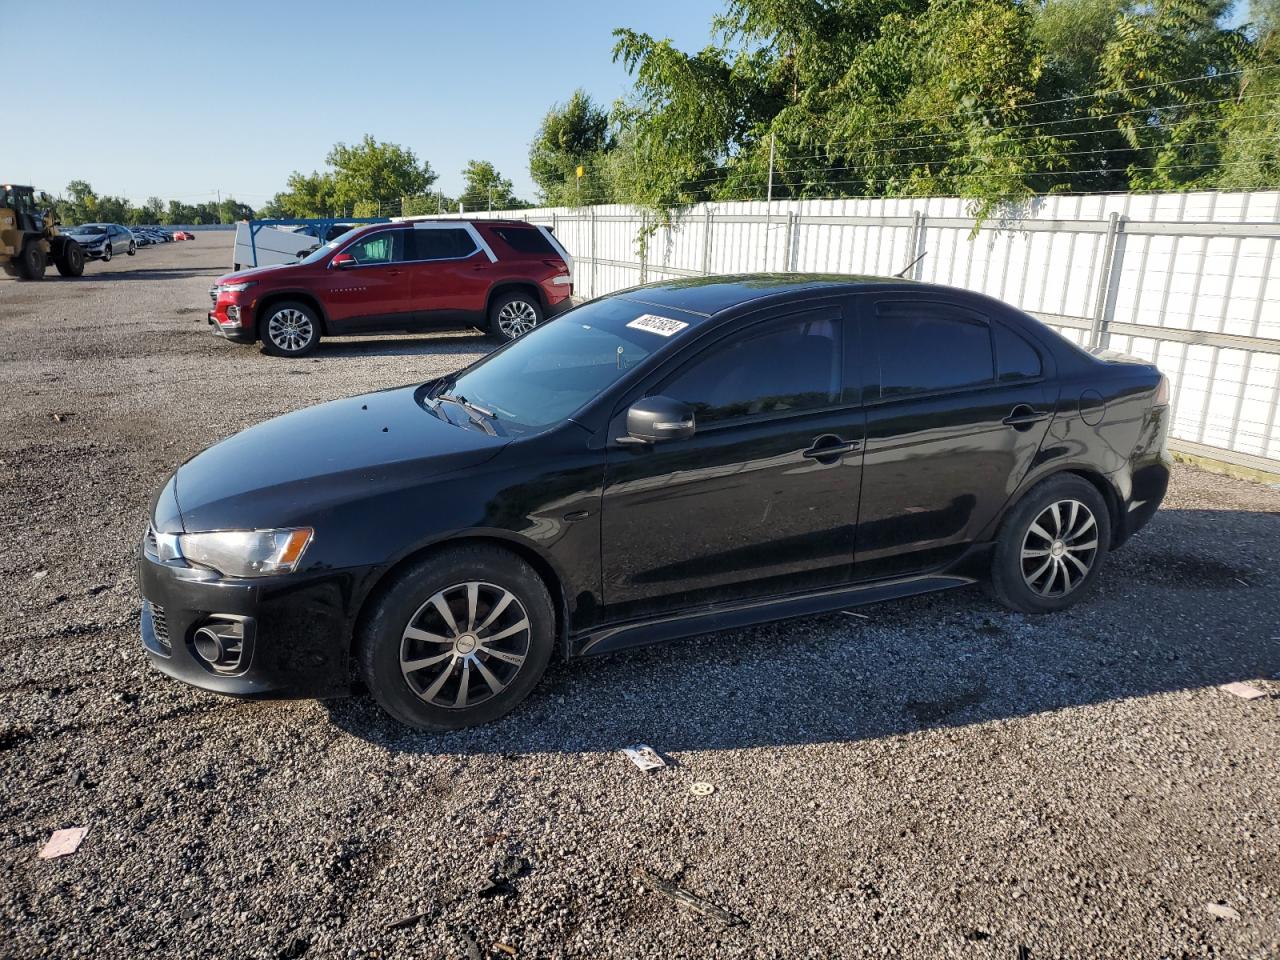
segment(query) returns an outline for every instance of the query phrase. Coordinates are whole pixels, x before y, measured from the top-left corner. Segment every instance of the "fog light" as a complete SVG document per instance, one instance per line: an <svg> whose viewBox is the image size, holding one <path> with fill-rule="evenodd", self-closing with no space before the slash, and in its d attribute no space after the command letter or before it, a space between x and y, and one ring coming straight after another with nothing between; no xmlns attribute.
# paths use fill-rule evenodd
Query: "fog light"
<svg viewBox="0 0 1280 960"><path fill-rule="evenodd" d="M249 650L246 634L247 619L227 615L211 618L195 630L191 639L191 645L198 660L215 673L231 675L241 672L248 666Z"/></svg>
<svg viewBox="0 0 1280 960"><path fill-rule="evenodd" d="M228 319L226 326L240 326L240 308L236 305L229 305L226 309L226 315Z"/></svg>

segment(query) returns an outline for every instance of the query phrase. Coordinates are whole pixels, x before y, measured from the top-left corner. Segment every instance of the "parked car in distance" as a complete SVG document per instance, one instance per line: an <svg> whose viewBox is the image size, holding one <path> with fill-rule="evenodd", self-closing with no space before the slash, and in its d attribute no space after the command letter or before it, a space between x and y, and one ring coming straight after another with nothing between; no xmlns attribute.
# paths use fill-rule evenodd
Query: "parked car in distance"
<svg viewBox="0 0 1280 960"><path fill-rule="evenodd" d="M138 247L144 247L156 243L150 234L137 228L131 228L131 232Z"/></svg>
<svg viewBox="0 0 1280 960"><path fill-rule="evenodd" d="M985 581L1003 605L1028 614L1063 611L1087 597L1107 556L1150 521L1170 480L1168 382L1151 363L1106 353L1090 354L1011 306L972 292L900 280L795 275L697 278L649 285L594 300L540 326L453 376L302 409L243 431L182 464L158 492L138 560L144 649L158 670L203 688L238 695L328 695L363 680L384 709L410 726L438 731L488 721L507 713L533 689L554 651L568 658L780 618L818 615L856 605Z"/></svg>
<svg viewBox="0 0 1280 960"><path fill-rule="evenodd" d="M188 231L179 230L173 232L172 236L174 240L182 241L189 240L194 240L195 238L194 234Z"/></svg>
<svg viewBox="0 0 1280 960"><path fill-rule="evenodd" d="M119 224L105 223L90 223L69 227L62 227L60 232L73 236L83 249L86 259L109 261L117 254L124 253L131 256L136 253L137 243L129 229Z"/></svg>
<svg viewBox="0 0 1280 960"><path fill-rule="evenodd" d="M419 220L366 226L346 232L297 262L244 270L221 277L210 291L212 307L207 320L223 337L240 342L260 341L270 354L297 357L312 352L323 335L353 335L477 326L504 340L516 338L570 305L572 259L549 229L519 221L481 220Z"/></svg>

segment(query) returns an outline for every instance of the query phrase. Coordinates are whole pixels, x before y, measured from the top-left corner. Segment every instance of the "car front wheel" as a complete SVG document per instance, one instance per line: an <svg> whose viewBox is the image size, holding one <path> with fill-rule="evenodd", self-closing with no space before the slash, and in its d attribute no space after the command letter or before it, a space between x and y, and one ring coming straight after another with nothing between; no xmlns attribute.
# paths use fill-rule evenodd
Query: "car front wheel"
<svg viewBox="0 0 1280 960"><path fill-rule="evenodd" d="M991 589L996 598L1012 609L1027 613L1046 613L1066 609L1083 599L1094 586L1106 556L1111 537L1110 516L1104 499L1091 483L1075 475L1059 475L1043 481L1026 494L1006 518L998 538L992 564Z"/></svg>
<svg viewBox="0 0 1280 960"><path fill-rule="evenodd" d="M112 259L113 253L111 245L107 244L104 248L101 258L103 262L108 262Z"/></svg>
<svg viewBox="0 0 1280 960"><path fill-rule="evenodd" d="M530 331L543 320L544 314L536 296L523 291L516 291L499 295L490 307L490 330L495 337L504 341L514 340Z"/></svg>
<svg viewBox="0 0 1280 960"><path fill-rule="evenodd" d="M260 322L259 335L265 350L272 355L286 357L300 357L313 351L320 339L319 319L311 308L301 302L285 301L271 305L265 312Z"/></svg>
<svg viewBox="0 0 1280 960"><path fill-rule="evenodd" d="M504 549L485 545L459 545L441 550L400 573L378 599L366 620L358 641L357 663L362 677L379 704L396 719L416 729L439 731L458 729L495 720L511 711L526 698L543 674L554 646L556 616L544 581L528 565Z"/></svg>

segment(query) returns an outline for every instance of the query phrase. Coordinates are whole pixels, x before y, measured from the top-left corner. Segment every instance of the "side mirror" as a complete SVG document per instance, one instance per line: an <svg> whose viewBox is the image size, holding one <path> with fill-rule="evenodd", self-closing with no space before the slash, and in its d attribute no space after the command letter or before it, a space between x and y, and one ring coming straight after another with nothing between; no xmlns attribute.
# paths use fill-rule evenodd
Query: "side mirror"
<svg viewBox="0 0 1280 960"><path fill-rule="evenodd" d="M692 437L696 430L695 416L691 407L684 403L665 397L658 396L642 398L628 408L626 420L627 436L621 439L623 443L648 444Z"/></svg>
<svg viewBox="0 0 1280 960"><path fill-rule="evenodd" d="M358 262L353 256L348 253L343 252L335 255L330 262L330 267L338 269L348 269L357 266Z"/></svg>

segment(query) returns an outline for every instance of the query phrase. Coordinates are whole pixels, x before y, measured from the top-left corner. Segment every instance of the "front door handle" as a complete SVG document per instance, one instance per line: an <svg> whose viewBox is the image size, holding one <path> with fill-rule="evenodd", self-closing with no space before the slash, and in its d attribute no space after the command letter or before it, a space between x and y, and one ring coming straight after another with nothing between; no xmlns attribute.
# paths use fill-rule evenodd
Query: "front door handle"
<svg viewBox="0 0 1280 960"><path fill-rule="evenodd" d="M1048 418L1050 414L1045 411L1038 411L1026 404L1017 404L1008 416L1001 420L1003 424L1019 429L1025 429Z"/></svg>
<svg viewBox="0 0 1280 960"><path fill-rule="evenodd" d="M829 464L834 463L846 454L857 451L861 446L861 441L856 440L846 441L837 435L827 434L816 438L810 448L803 451L802 455L806 458Z"/></svg>

